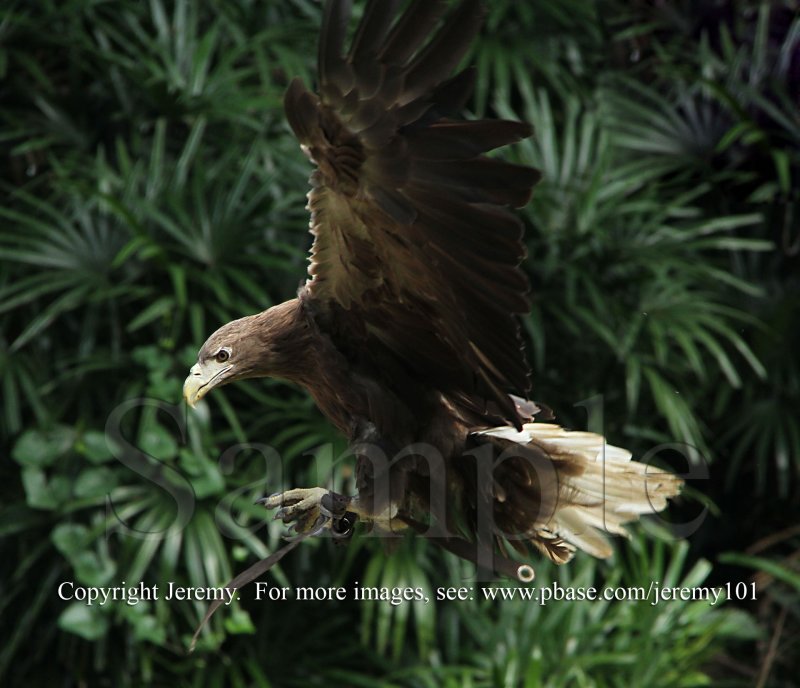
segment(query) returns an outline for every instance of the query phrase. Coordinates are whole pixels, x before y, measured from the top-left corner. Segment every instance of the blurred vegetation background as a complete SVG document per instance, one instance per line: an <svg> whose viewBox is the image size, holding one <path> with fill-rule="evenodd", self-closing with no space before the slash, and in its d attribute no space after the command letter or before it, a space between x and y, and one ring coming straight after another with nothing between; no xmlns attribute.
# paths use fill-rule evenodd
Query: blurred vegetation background
<svg viewBox="0 0 800 688"><path fill-rule="evenodd" d="M537 135L508 153L545 172L525 215L534 306L526 325L536 398L547 402L567 426L603 428L610 440L644 455L655 446L679 443L690 451L661 451L658 458L698 477L669 515L676 523L699 522L690 538L676 541L662 528L639 528L608 563L580 555L566 568L536 562L538 585L713 585L755 581L758 601L581 604L459 603L446 604L244 603L217 613L192 657L184 651L205 606L191 603L90 606L58 600L55 588L64 579L95 587L131 582L219 585L281 544L281 532L252 501L283 486L348 482L347 467L332 464L345 448L305 394L279 382L250 382L220 391L196 413L169 415L199 344L220 324L291 297L304 276L308 237L304 195L310 169L284 121L280 100L295 74L312 83L321 5L310 0L148 0L10 0L0 7L0 261L0 430L3 440L0 519L0 680L5 685L114 686L637 686L796 686L800 649L800 258L800 23L797 2L594 0L491 1L485 30L469 60L478 67L478 85L467 116L497 115L530 121ZM346 549L325 541L305 542L266 578L274 585L457 586L470 568L419 539L402 540L390 555L376 540L355 538ZM116 459L104 433L109 416L123 401L157 399L123 414L124 436L149 455L147 476ZM247 449L219 460L229 447L250 441L272 446L284 459L285 473ZM194 510L176 521L184 497Z"/></svg>

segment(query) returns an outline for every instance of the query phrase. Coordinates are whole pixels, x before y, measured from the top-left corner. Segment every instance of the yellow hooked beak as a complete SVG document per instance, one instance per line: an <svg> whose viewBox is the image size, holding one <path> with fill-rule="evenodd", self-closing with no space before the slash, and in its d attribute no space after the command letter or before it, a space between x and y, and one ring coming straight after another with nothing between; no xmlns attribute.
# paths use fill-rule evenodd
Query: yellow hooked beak
<svg viewBox="0 0 800 688"><path fill-rule="evenodd" d="M221 382L225 375L233 366L232 364L221 364L211 361L204 365L198 362L191 369L184 383L183 390L183 396L189 406L194 407L207 393Z"/></svg>

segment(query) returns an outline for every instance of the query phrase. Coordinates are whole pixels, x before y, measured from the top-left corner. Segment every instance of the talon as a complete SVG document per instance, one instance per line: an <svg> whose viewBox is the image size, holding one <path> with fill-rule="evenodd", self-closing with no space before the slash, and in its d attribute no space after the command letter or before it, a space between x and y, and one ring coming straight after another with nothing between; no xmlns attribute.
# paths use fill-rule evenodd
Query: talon
<svg viewBox="0 0 800 688"><path fill-rule="evenodd" d="M255 504L262 504L265 506L275 499L281 496L281 492L274 492L270 495L265 496L267 497L262 497L256 500ZM269 508L271 507L266 507Z"/></svg>
<svg viewBox="0 0 800 688"><path fill-rule="evenodd" d="M257 500L256 504L262 505L267 509L271 509L282 506L293 501L289 498L287 493L274 493Z"/></svg>
<svg viewBox="0 0 800 688"><path fill-rule="evenodd" d="M289 506L285 507L281 507L274 515L273 520L282 520L285 522L287 522L293 518L298 510L296 506Z"/></svg>
<svg viewBox="0 0 800 688"><path fill-rule="evenodd" d="M319 534L324 528L321 528L308 534L299 532L293 525L282 537L283 540L288 543L291 543L299 539L303 536L313 537Z"/></svg>

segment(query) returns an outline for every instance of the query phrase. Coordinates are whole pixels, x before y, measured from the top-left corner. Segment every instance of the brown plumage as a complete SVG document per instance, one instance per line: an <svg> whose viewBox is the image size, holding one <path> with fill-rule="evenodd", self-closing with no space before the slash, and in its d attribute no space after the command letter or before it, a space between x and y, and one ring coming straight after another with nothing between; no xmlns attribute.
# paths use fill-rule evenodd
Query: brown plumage
<svg viewBox="0 0 800 688"><path fill-rule="evenodd" d="M510 208L523 207L540 175L536 170L485 156L487 152L530 136L530 126L515 121L458 119L473 85L470 68L451 76L477 34L483 13L478 0L459 0L445 19L447 0L413 0L399 18L397 0L370 0L348 51L344 49L351 4L345 0L328 1L319 46L318 95L293 80L284 99L287 118L305 153L315 164L308 201L313 239L308 280L296 299L221 327L203 346L184 390L191 404L216 386L247 377L274 376L306 387L324 414L353 442L359 445L358 498L340 501L347 510L381 527L438 528L444 544L454 532L471 540L487 540L481 522L491 519L490 539L505 552L508 544L524 555L530 543L558 563L568 560L577 545L599 557L611 553L595 529L619 533L623 522L662 508L681 482L668 473L646 474L641 464L620 460L606 471L604 439L587 433L568 433L547 423L530 423L529 376L516 317L528 311L527 282L518 265L524 256L521 221ZM301 531L331 523L330 505L320 510L318 497L298 490L268 501L268 506L289 505L280 513ZM404 457L385 467L371 452ZM404 451L413 443L426 443L432 451Z"/></svg>

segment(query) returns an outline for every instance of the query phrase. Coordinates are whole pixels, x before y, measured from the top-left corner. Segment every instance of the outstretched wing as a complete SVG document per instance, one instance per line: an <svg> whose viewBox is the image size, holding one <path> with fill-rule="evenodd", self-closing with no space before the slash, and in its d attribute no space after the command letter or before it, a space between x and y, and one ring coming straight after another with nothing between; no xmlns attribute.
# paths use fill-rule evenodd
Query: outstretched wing
<svg viewBox="0 0 800 688"><path fill-rule="evenodd" d="M306 294L337 344L369 355L370 351L390 352L410 374L427 380L433 388L476 405L494 401L507 419L520 424L508 391L526 395L529 371L524 359L516 314L528 312L527 283L518 266L524 256L521 222L508 208L524 206L539 175L536 170L485 156L486 152L530 135L528 124L496 120L463 121L449 118L463 108L472 88L473 72L467 69L451 77L478 31L483 13L478 0L461 0L446 18L447 0L413 0L398 19L399 0L370 0L347 53L344 47L350 14L349 0L330 0L326 7L319 49L319 95L307 91L299 80L292 81L284 100L288 120L308 156L316 163L309 200L313 241Z"/></svg>

